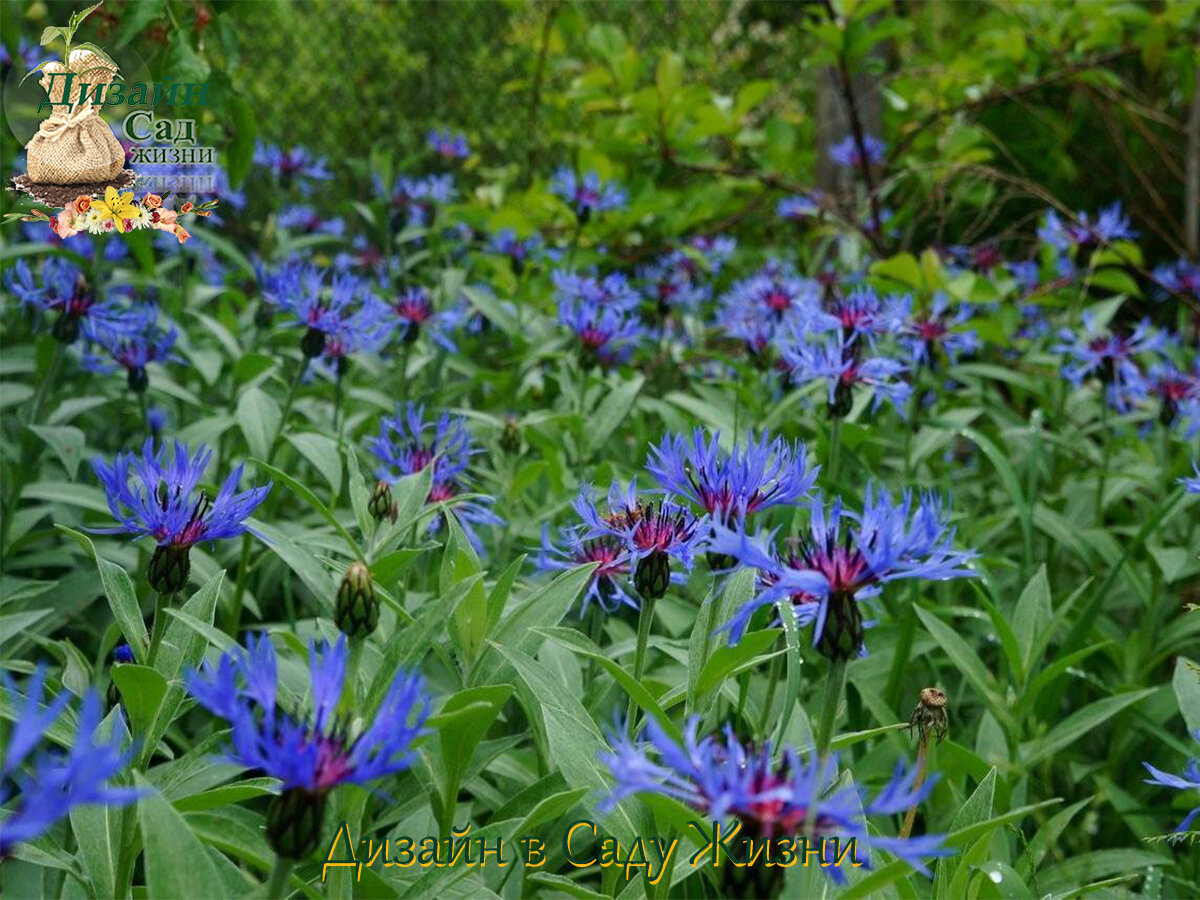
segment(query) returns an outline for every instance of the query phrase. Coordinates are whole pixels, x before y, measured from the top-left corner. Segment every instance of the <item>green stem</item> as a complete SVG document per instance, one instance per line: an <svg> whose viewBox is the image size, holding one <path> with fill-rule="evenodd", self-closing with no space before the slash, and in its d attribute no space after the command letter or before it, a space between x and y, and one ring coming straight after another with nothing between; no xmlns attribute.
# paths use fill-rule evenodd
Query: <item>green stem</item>
<svg viewBox="0 0 1200 900"><path fill-rule="evenodd" d="M643 598L639 618L634 663L634 681L640 681L644 668L649 635L652 625L655 600ZM636 704L631 696L628 717L632 729Z"/></svg>
<svg viewBox="0 0 1200 900"><path fill-rule="evenodd" d="M295 863L283 857L277 855L268 883L266 897L270 900L282 900L291 893L287 889L288 880Z"/></svg>
<svg viewBox="0 0 1200 900"><path fill-rule="evenodd" d="M311 361L306 355L297 370L293 379L277 426L270 445L266 461L269 465L273 463L289 415L294 403L302 379Z"/></svg>
<svg viewBox="0 0 1200 900"><path fill-rule="evenodd" d="M39 382L30 409L28 424L35 425L39 423L46 396L57 380L58 373L61 368L64 355L64 345L56 340L54 352L46 374Z"/></svg>
<svg viewBox="0 0 1200 900"><path fill-rule="evenodd" d="M831 488L836 488L839 470L841 437L841 417L835 417L831 425L828 468L829 472L829 483Z"/></svg>
<svg viewBox="0 0 1200 900"><path fill-rule="evenodd" d="M161 642L166 629L166 618L165 610L174 595L166 595L156 592L154 613L152 624L150 643L147 659L148 667L154 667Z"/></svg>
<svg viewBox="0 0 1200 900"><path fill-rule="evenodd" d="M1111 450L1111 443L1108 422L1108 405L1104 390L1102 389L1100 399L1101 404L1100 427L1100 439L1102 443L1102 463L1098 478L1095 499L1095 515L1096 525L1103 524L1103 510L1107 471L1109 466Z"/></svg>
<svg viewBox="0 0 1200 900"><path fill-rule="evenodd" d="M759 732L764 738L768 736L767 725L771 711L774 698L781 675L784 655L780 654L773 657L768 674L768 688L760 719Z"/></svg>
<svg viewBox="0 0 1200 900"><path fill-rule="evenodd" d="M822 759L827 756L833 733L837 713L845 688L847 664L845 660L840 659L831 661L825 686L825 693L816 732L814 736L817 759Z"/></svg>
<svg viewBox="0 0 1200 900"><path fill-rule="evenodd" d="M577 215L576 220L576 226L569 249L566 261L566 267L569 272L574 272L574 260L584 225L583 221Z"/></svg>

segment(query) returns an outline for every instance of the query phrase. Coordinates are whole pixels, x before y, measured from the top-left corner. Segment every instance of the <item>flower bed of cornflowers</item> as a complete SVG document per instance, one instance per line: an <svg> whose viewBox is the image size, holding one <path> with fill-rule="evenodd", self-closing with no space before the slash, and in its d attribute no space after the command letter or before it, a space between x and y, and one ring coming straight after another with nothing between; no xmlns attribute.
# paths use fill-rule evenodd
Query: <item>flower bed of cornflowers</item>
<svg viewBox="0 0 1200 900"><path fill-rule="evenodd" d="M1194 831L1200 708L1196 613L1200 407L1197 317L1200 270L1184 261L1143 267L1135 229L1118 204L1096 212L1047 211L1019 257L988 241L886 257L875 251L889 216L864 206L855 225L820 193L776 197L777 243L710 226L633 242L651 183L567 165L537 180L521 199L531 216L486 215L466 138L439 131L403 175L377 170L354 205L326 202L332 166L303 149L260 146L244 189L225 188L190 234L151 221L162 200L127 195L74 203L70 217L11 226L4 236L3 778L0 873L9 896L790 896L1070 897L1090 889L1185 897L1198 889ZM835 146L833 160L855 171L882 161L882 140ZM737 833L724 850L695 860L717 822ZM830 840L854 847L835 865Z"/></svg>

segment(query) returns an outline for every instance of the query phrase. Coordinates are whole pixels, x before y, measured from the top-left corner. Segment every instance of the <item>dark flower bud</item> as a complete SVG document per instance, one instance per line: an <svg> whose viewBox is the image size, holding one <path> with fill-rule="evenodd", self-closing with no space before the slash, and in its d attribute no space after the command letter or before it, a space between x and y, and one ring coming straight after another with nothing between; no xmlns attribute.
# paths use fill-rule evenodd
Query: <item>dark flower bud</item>
<svg viewBox="0 0 1200 900"><path fill-rule="evenodd" d="M62 313L55 321L51 330L52 336L60 343L66 345L74 343L80 335L80 317L72 313Z"/></svg>
<svg viewBox="0 0 1200 900"><path fill-rule="evenodd" d="M348 567L338 591L335 621L339 629L350 638L364 638L374 631L378 623L379 607L375 594L369 569L362 562L356 561Z"/></svg>
<svg viewBox="0 0 1200 900"><path fill-rule="evenodd" d="M254 318L254 324L259 328L265 329L271 325L273 319L274 311L272 306L265 302L260 302L255 311Z"/></svg>
<svg viewBox="0 0 1200 900"><path fill-rule="evenodd" d="M835 389L833 400L827 405L828 413L831 418L844 418L851 410L853 403L852 385L845 381L839 381Z"/></svg>
<svg viewBox="0 0 1200 900"><path fill-rule="evenodd" d="M338 357L336 361L336 374L338 378L344 377L349 368L350 363L349 358L343 355Z"/></svg>
<svg viewBox="0 0 1200 900"><path fill-rule="evenodd" d="M371 497L367 508L375 521L380 522L386 517L394 524L396 520L398 511L393 498L390 486L385 480L379 480Z"/></svg>
<svg viewBox="0 0 1200 900"><path fill-rule="evenodd" d="M148 579L152 587L160 594L170 594L178 592L186 586L190 573L189 547L168 544L157 546L147 569Z"/></svg>
<svg viewBox="0 0 1200 900"><path fill-rule="evenodd" d="M279 856L292 860L301 860L309 856L316 848L320 839L326 804L326 794L322 792L311 792L303 788L290 788L272 799L266 816L266 835L269 844Z"/></svg>
<svg viewBox="0 0 1200 900"><path fill-rule="evenodd" d="M310 327L306 332L301 342L301 349L305 356L309 358L314 358L320 356L324 352L326 337L325 333L314 327Z"/></svg>
<svg viewBox="0 0 1200 900"><path fill-rule="evenodd" d="M836 592L829 595L827 617L817 647L819 652L832 661L846 661L857 657L863 645L864 635L864 626L859 605L852 595L844 592Z"/></svg>
<svg viewBox="0 0 1200 900"><path fill-rule="evenodd" d="M121 643L114 649L112 667L133 663L135 659L131 647L125 643ZM120 694L115 681L110 679L106 695L107 704L109 708L117 705L120 701Z"/></svg>
<svg viewBox="0 0 1200 900"><path fill-rule="evenodd" d="M135 366L127 369L127 380L130 391L136 394L141 394L147 389L149 381L146 369L142 366Z"/></svg>
<svg viewBox="0 0 1200 900"><path fill-rule="evenodd" d="M948 735L948 719L947 698L945 692L937 688L926 688L921 691L919 701L913 712L909 722L909 728L918 730L921 742L927 742L929 733L933 731L939 743Z"/></svg>
<svg viewBox="0 0 1200 900"><path fill-rule="evenodd" d="M638 562L634 575L634 581L635 587L640 596L647 601L656 600L665 595L670 583L670 559L668 554L662 551L657 550L644 557Z"/></svg>
<svg viewBox="0 0 1200 900"><path fill-rule="evenodd" d="M590 219L592 210L590 206L584 206L576 208L576 214L578 222L580 226L586 225Z"/></svg>
<svg viewBox="0 0 1200 900"><path fill-rule="evenodd" d="M514 454L520 451L521 443L521 435L519 423L516 417L508 416L506 420L499 442L501 449L508 453Z"/></svg>

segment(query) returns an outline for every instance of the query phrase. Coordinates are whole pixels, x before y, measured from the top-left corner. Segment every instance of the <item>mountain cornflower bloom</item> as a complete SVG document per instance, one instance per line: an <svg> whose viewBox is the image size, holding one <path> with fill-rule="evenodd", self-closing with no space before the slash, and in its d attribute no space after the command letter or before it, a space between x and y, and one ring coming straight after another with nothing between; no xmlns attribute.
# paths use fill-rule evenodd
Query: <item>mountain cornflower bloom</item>
<svg viewBox="0 0 1200 900"><path fill-rule="evenodd" d="M269 168L285 179L306 179L323 181L333 178L323 158L313 156L304 147L296 147L286 150L276 146L258 142L255 148L253 160L254 164Z"/></svg>
<svg viewBox="0 0 1200 900"><path fill-rule="evenodd" d="M863 157L853 136L848 136L830 148L829 154L830 160L839 166L857 168L863 164ZM865 135L863 139L863 150L865 154L865 160L868 165L876 165L883 161L886 148L886 143L882 140L870 135Z"/></svg>
<svg viewBox="0 0 1200 900"><path fill-rule="evenodd" d="M365 293L362 301L353 312L340 318L334 328L325 335L323 352L318 361L338 376L344 375L349 363L349 357L356 353L378 351L388 340L393 326L390 310L372 294Z"/></svg>
<svg viewBox="0 0 1200 900"><path fill-rule="evenodd" d="M295 205L281 209L277 216L277 223L280 228L296 231L307 234L320 234L340 237L345 234L346 227L343 219L339 218L325 219L313 206L305 205Z"/></svg>
<svg viewBox="0 0 1200 900"><path fill-rule="evenodd" d="M1168 362L1153 364L1143 380L1145 394L1159 401L1159 420L1164 427L1170 427L1182 418L1186 420L1196 405L1200 403L1200 358L1193 362L1192 371L1185 371ZM1185 435L1189 440L1200 428L1200 419L1193 418L1186 427Z"/></svg>
<svg viewBox="0 0 1200 900"><path fill-rule="evenodd" d="M566 570L590 563L597 563L598 567L593 573L581 602L581 616L585 616L592 601L596 601L605 612L611 613L623 606L638 610L639 604L623 589L623 583L628 580L631 570L628 552L621 541L611 536L603 536L587 540L580 539L578 528L563 528L559 530L559 543L555 543L551 538L549 525L544 524L540 549L535 559L535 566L540 571Z"/></svg>
<svg viewBox="0 0 1200 900"><path fill-rule="evenodd" d="M979 341L974 331L958 327L970 320L972 313L970 307L964 304L953 306L945 295L940 292L934 295L931 305L928 309L914 312L903 325L902 342L912 355L914 368L924 365L934 368L943 355L955 364L960 355L975 351L979 346Z"/></svg>
<svg viewBox="0 0 1200 900"><path fill-rule="evenodd" d="M21 258L6 275L5 285L24 306L41 315L57 314L50 333L62 344L72 344L79 336L83 325L88 322L101 323L111 331L126 330L137 326L137 322L129 318L116 303L99 297L79 268L69 261L59 257L49 257L41 264L38 281L26 262Z"/></svg>
<svg viewBox="0 0 1200 900"><path fill-rule="evenodd" d="M781 342L781 367L792 384L799 385L814 381L824 381L827 388L827 408L830 415L839 418L846 416L852 408L854 387L858 385L868 386L873 395L872 409L876 411L884 399L890 401L900 417L905 417L905 405L911 392L911 386L900 378L908 369L902 362L883 356L866 356L863 345L854 334L848 336L840 330L834 334L823 336L807 336L792 334L789 339Z"/></svg>
<svg viewBox="0 0 1200 900"><path fill-rule="evenodd" d="M348 322L362 306L374 302L368 281L346 273L333 273L328 289L326 283L328 272L306 263L291 261L267 277L263 287L263 297L267 302L293 314L299 324L307 329L301 343L301 348L307 358L315 358L324 354L329 337L344 332Z"/></svg>
<svg viewBox="0 0 1200 900"><path fill-rule="evenodd" d="M1120 202L1116 202L1101 210L1094 222L1087 212L1078 212L1076 222L1065 223L1054 210L1049 210L1042 225L1037 233L1040 240L1061 251L1065 251L1073 247L1088 247L1098 244L1104 244L1123 239L1135 239L1138 233L1132 229L1128 217L1124 214Z"/></svg>
<svg viewBox="0 0 1200 900"><path fill-rule="evenodd" d="M823 192L819 190L815 190L780 199L776 207L776 213L781 219L793 221L797 221L820 215L822 208L821 204L824 198Z"/></svg>
<svg viewBox="0 0 1200 900"><path fill-rule="evenodd" d="M718 234L714 235L697 235L685 240L685 246L701 254L710 274L715 275L719 273L726 262L731 258L737 247L737 241L734 237ZM694 261L686 254L681 254L684 258L680 264L689 269L690 274L696 275Z"/></svg>
<svg viewBox="0 0 1200 900"><path fill-rule="evenodd" d="M127 316L129 323L113 329L101 321L85 322L84 335L89 345L97 345L106 356L98 356L88 350L80 363L87 370L102 373L115 371L115 363L126 370L129 389L136 393L143 393L148 385L147 365L152 362L165 363L170 357L179 333L175 327L165 329L159 325L157 306L145 304L130 311Z"/></svg>
<svg viewBox="0 0 1200 900"><path fill-rule="evenodd" d="M404 343L414 343L424 331L440 346L452 353L458 351L448 332L457 322L459 317L451 310L435 310L430 292L422 286L413 286L402 291L389 305L395 317L399 339Z"/></svg>
<svg viewBox="0 0 1200 900"><path fill-rule="evenodd" d="M244 522L269 494L271 484L236 493L243 469L240 464L230 474L214 498L202 489L196 499L192 497L212 458L212 451L202 445L190 457L187 446L176 439L170 463L164 461L165 446L155 451L153 438L146 438L140 457L125 449L110 464L100 457L93 458L92 466L106 492L109 509L120 526L94 530L98 533L123 533L151 537L158 543L147 570L150 583L161 595L179 591L186 585L190 569L189 550L196 543L232 538L247 532L256 533Z"/></svg>
<svg viewBox="0 0 1200 900"><path fill-rule="evenodd" d="M578 176L571 168L563 166L556 171L550 183L550 190L567 204L573 211L580 222L586 222L593 215L624 207L627 202L627 196L623 188L615 181L605 181L594 170Z"/></svg>
<svg viewBox="0 0 1200 900"><path fill-rule="evenodd" d="M788 598L801 626L813 624L813 644L828 658L846 660L863 650L864 621L860 604L880 593L883 584L904 579L939 581L978 575L968 565L977 554L953 549L955 530L943 521L940 498L928 493L915 502L911 492L905 491L897 504L888 492L867 486L861 514L845 510L839 498L829 503L818 493L809 504L809 523L807 532L785 542L782 550L773 548L774 533L759 541L748 536L743 523L735 530L716 523L711 551L732 556L743 565L759 570L759 592L736 612L726 627L731 645L740 640L757 611Z"/></svg>
<svg viewBox="0 0 1200 900"><path fill-rule="evenodd" d="M379 434L368 442L368 448L380 462L376 475L383 481L394 484L400 478L420 472L432 463L434 467L427 505L447 502L468 491L471 479L468 470L471 457L482 451L473 443L464 418L444 411L434 420L426 421L425 407L410 403L402 409L398 404L394 416L382 418ZM479 551L483 546L473 526L504 523L491 509L493 498L484 497L454 502L455 515L472 544ZM436 531L441 525L440 515L430 522L429 532Z"/></svg>
<svg viewBox="0 0 1200 900"><path fill-rule="evenodd" d="M1145 783L1180 790L1192 790L1200 792L1200 758L1191 758L1185 765L1181 775L1174 775L1163 772L1147 762L1141 763L1153 777L1149 779L1144 779ZM1180 833L1188 831L1193 822L1200 814L1200 804L1188 813L1174 831ZM1192 732L1192 737L1200 743L1200 729Z"/></svg>
<svg viewBox="0 0 1200 900"><path fill-rule="evenodd" d="M45 733L60 719L74 695L65 690L53 699L45 699L45 666L39 666L30 678L23 699L15 683L4 673L0 673L0 682L17 702L0 767L0 804L10 810L0 824L0 861L8 857L15 845L38 837L80 805L124 806L138 799L142 790L108 784L131 762L132 750L122 750L120 734L125 728L115 728L107 739L97 733L103 717L99 696L90 689L83 698L73 736L64 750L51 746ZM23 770L28 761L31 771Z"/></svg>
<svg viewBox="0 0 1200 900"><path fill-rule="evenodd" d="M541 235L533 234L523 239L518 236L514 230L506 228L499 231L491 237L488 247L493 252L508 257L516 274L521 274L525 267L535 256L542 246Z"/></svg>
<svg viewBox="0 0 1200 900"><path fill-rule="evenodd" d="M901 328L911 300L906 296L890 296L885 304L870 287L858 287L843 295L832 292L833 296L827 300L825 308L813 315L808 326L814 330L841 330L852 337L864 337L872 342L882 335L893 333Z"/></svg>
<svg viewBox="0 0 1200 900"><path fill-rule="evenodd" d="M550 274L559 304L580 302L630 313L637 309L643 297L630 283L628 278L623 273L615 272L603 276L578 274L567 270L556 269Z"/></svg>
<svg viewBox="0 0 1200 900"><path fill-rule="evenodd" d="M758 438L748 430L742 444L735 444L730 453L720 447L718 431L706 440L705 429L696 427L689 442L683 435L666 434L658 446L653 446L645 466L665 490L695 502L715 521L728 522L733 515L745 517L776 506L798 502L812 491L820 466L809 468L805 444L798 442L792 445L779 437L770 439L765 428Z"/></svg>
<svg viewBox="0 0 1200 900"><path fill-rule="evenodd" d="M616 307L604 306L595 301L584 300L572 301L560 298L558 314L559 322L573 332L580 346L582 362L585 367L601 366L607 368L627 361L646 332L637 316Z"/></svg>
<svg viewBox="0 0 1200 900"><path fill-rule="evenodd" d="M674 308L692 310L708 298L708 291L705 286L697 283L689 269L681 264L681 259L688 259L684 253L671 253L649 265L638 267L638 278L645 286L645 292L654 303L660 316L665 316Z"/></svg>
<svg viewBox="0 0 1200 900"><path fill-rule="evenodd" d="M755 840L792 839L804 834L821 847L827 838L856 839L855 846L868 855L862 862L869 863L869 847L885 850L928 876L927 860L949 854L939 834L902 838L884 837L868 826L868 816L894 816L925 800L937 778L917 786L918 767L907 768L900 760L889 782L872 797L838 780L837 758L804 757L788 746L776 762L769 742L759 747L745 747L727 726L723 734L698 736L699 716L687 721L682 747L652 717L647 720L641 740L631 739L623 729L614 729L609 736L612 751L600 754L616 783L600 807L607 811L629 795L656 794L673 798L713 821L725 822L731 815L740 822L743 837ZM845 874L835 865L821 867L838 884L845 883Z"/></svg>
<svg viewBox="0 0 1200 900"><path fill-rule="evenodd" d="M216 666L206 661L202 672L190 671L186 678L188 690L201 706L230 723L231 734L225 757L233 762L282 781L282 792L273 799L267 815L267 839L278 854L289 859L305 858L317 846L329 792L342 783L367 785L409 768L416 759L411 745L423 733L431 702L418 672L397 671L373 720L352 736L350 723L337 721L336 712L345 683L348 653L344 634L333 644L310 642L311 713L285 706L278 701L276 652L267 635L248 635L245 649L239 647L224 654Z"/></svg>
<svg viewBox="0 0 1200 900"><path fill-rule="evenodd" d="M1153 329L1148 319L1144 320L1129 335L1117 333L1101 328L1090 313L1084 312L1082 316L1083 331L1078 335L1065 329L1060 332L1060 343L1051 348L1065 356L1061 374L1074 386L1079 388L1088 377L1097 377L1106 388L1108 402L1116 409L1123 412L1128 410L1131 400L1141 396L1143 387L1141 371L1135 359L1138 355L1160 350L1165 345L1166 335Z"/></svg>
<svg viewBox="0 0 1200 900"><path fill-rule="evenodd" d="M1200 464L1193 462L1193 469L1195 477L1191 478L1185 477L1179 479L1179 483L1183 485L1187 493L1195 493L1200 494Z"/></svg>
<svg viewBox="0 0 1200 900"><path fill-rule="evenodd" d="M1037 290L1040 285L1040 266L1035 260L1010 262L1005 264L1005 268L1017 283L1018 291L1021 296L1027 296Z"/></svg>
<svg viewBox="0 0 1200 900"><path fill-rule="evenodd" d="M769 324L776 333L789 328L804 329L819 310L820 291L816 282L797 276L787 267L764 266L758 273L736 283L719 301L727 322L745 321L749 318Z"/></svg>
<svg viewBox="0 0 1200 900"><path fill-rule="evenodd" d="M608 493L606 513L600 514L593 498L591 485L583 484L573 505L583 522L582 541L613 537L625 548L633 568L635 587L644 599L656 600L664 595L671 580L670 559L676 559L687 571L692 568L695 552L702 547L707 535L707 517L698 517L668 496L647 502L639 497L634 477L625 491L617 481L613 482Z"/></svg>
<svg viewBox="0 0 1200 900"><path fill-rule="evenodd" d="M1168 291L1186 295L1200 300L1200 266L1182 258L1174 263L1160 266L1153 270L1153 277L1161 288L1157 293L1158 299L1163 299Z"/></svg>
<svg viewBox="0 0 1200 900"><path fill-rule="evenodd" d="M392 188L387 191L393 208L404 216L406 225L410 227L426 227L432 224L439 208L453 201L457 195L453 176L449 174L418 177L398 176ZM377 182L377 186L382 193L386 190Z"/></svg>
<svg viewBox="0 0 1200 900"><path fill-rule="evenodd" d="M465 159L471 154L464 134L452 132L448 129L444 130L434 129L427 133L427 146L439 156L445 159Z"/></svg>

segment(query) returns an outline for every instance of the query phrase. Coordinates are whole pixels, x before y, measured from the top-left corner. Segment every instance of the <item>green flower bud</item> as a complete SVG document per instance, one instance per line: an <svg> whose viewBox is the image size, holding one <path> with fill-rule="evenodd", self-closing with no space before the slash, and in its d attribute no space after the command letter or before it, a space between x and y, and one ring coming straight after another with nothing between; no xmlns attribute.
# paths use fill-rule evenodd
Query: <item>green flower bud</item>
<svg viewBox="0 0 1200 900"><path fill-rule="evenodd" d="M348 568L338 590L335 620L338 628L350 638L364 638L374 631L378 623L379 607L374 590L370 571L363 563L355 561Z"/></svg>
<svg viewBox="0 0 1200 900"><path fill-rule="evenodd" d="M368 509L375 521L380 522L386 517L394 524L397 518L397 510L389 484L383 480L379 480L368 504Z"/></svg>
<svg viewBox="0 0 1200 900"><path fill-rule="evenodd" d="M147 572L149 583L160 594L171 594L182 590L187 584L190 573L189 547L168 544L157 547L150 561Z"/></svg>
<svg viewBox="0 0 1200 900"><path fill-rule="evenodd" d="M322 792L311 792L303 788L290 788L274 798L268 809L266 821L266 835L269 844L279 856L293 860L301 860L309 856L316 848L320 839L326 804L326 794Z"/></svg>
<svg viewBox="0 0 1200 900"><path fill-rule="evenodd" d="M326 339L325 333L314 327L309 327L301 341L301 349L305 356L309 358L314 358L319 356L324 352Z"/></svg>
<svg viewBox="0 0 1200 900"><path fill-rule="evenodd" d="M828 599L828 611L826 621L817 648L820 653L831 660L849 660L857 657L862 647L864 638L864 627L860 607L852 595L841 592L831 594Z"/></svg>
<svg viewBox="0 0 1200 900"><path fill-rule="evenodd" d="M665 595L670 583L670 559L667 553L660 551L654 551L639 561L634 573L634 581L635 587L641 597L646 600L656 600Z"/></svg>
<svg viewBox="0 0 1200 900"><path fill-rule="evenodd" d="M519 423L516 417L508 416L506 420L499 442L501 449L508 453L513 454L519 452L521 445L521 435Z"/></svg>

